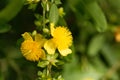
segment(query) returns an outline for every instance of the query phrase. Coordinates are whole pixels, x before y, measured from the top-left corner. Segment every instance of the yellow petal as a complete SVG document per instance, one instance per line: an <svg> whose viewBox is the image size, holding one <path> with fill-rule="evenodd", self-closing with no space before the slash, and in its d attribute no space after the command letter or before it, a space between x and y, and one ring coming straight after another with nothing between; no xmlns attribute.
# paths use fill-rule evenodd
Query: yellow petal
<svg viewBox="0 0 120 80"><path fill-rule="evenodd" d="M53 36L53 33L55 29L54 27L54 23L51 23L50 26L51 35Z"/></svg>
<svg viewBox="0 0 120 80"><path fill-rule="evenodd" d="M41 51L42 53L40 58L43 59L47 58L46 57L45 53L43 49L41 49Z"/></svg>
<svg viewBox="0 0 120 80"><path fill-rule="evenodd" d="M36 34L35 37L35 41L39 42L42 38L42 35L40 34Z"/></svg>
<svg viewBox="0 0 120 80"><path fill-rule="evenodd" d="M43 45L46 40L46 38L45 40L41 34L36 34L35 37L35 41L39 43L41 47L42 45L43 47Z"/></svg>
<svg viewBox="0 0 120 80"><path fill-rule="evenodd" d="M23 38L26 40L33 40L29 33L28 32L24 32L26 33L22 34Z"/></svg>
<svg viewBox="0 0 120 80"><path fill-rule="evenodd" d="M61 55L63 56L67 56L67 55L72 53L72 50L68 48L67 49L61 50L58 49Z"/></svg>
<svg viewBox="0 0 120 80"><path fill-rule="evenodd" d="M29 40L24 40L26 41L22 42L21 47L22 48L20 48L23 55L27 60L34 61L39 61L37 60L41 59L45 57L45 53L44 53L43 49L41 49L38 42L33 41Z"/></svg>
<svg viewBox="0 0 120 80"><path fill-rule="evenodd" d="M62 50L66 49L72 45L72 41L73 39L70 31L65 27L62 27L60 26L55 28L52 36L53 38L54 43L56 44L58 49Z"/></svg>
<svg viewBox="0 0 120 80"><path fill-rule="evenodd" d="M56 47L53 41L52 40L51 38L50 40L46 41L44 45L45 50L49 53L47 54L54 54L56 49Z"/></svg>

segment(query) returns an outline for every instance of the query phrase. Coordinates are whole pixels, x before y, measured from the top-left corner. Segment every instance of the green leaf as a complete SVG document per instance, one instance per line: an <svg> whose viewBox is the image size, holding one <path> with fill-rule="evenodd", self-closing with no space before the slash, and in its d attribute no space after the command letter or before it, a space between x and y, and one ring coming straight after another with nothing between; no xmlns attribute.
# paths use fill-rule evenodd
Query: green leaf
<svg viewBox="0 0 120 80"><path fill-rule="evenodd" d="M94 68L91 64L87 63L86 66L84 68L75 70L76 68L73 68L69 70L69 72L66 75L64 75L64 78L65 80L100 80L101 77L104 73L99 72L100 71ZM70 66L67 66L68 69ZM72 71L71 70L72 70ZM64 72L65 73L65 72ZM72 73L71 73L72 72Z"/></svg>
<svg viewBox="0 0 120 80"><path fill-rule="evenodd" d="M28 9L32 9L34 12L35 8L36 10L37 4L30 4L28 8Z"/></svg>
<svg viewBox="0 0 120 80"><path fill-rule="evenodd" d="M69 77L77 76L78 77L76 74L74 76L74 73L77 73L79 72L78 68L79 70L79 66L75 66L78 65L78 56L77 58L74 52L74 45L73 48L72 51L73 49L73 54L70 55L72 55L71 62L70 63L66 63L64 66L63 71L63 77L64 75L65 80L69 80L70 79ZM65 79L67 78L69 78L69 79ZM71 73L72 71L72 75ZM73 78L72 77L72 79L73 79ZM76 80L76 79L75 78L75 80Z"/></svg>
<svg viewBox="0 0 120 80"><path fill-rule="evenodd" d="M55 4L61 4L61 1L59 0L55 0Z"/></svg>
<svg viewBox="0 0 120 80"><path fill-rule="evenodd" d="M3 73L2 75L0 71L0 80L4 80L4 78Z"/></svg>
<svg viewBox="0 0 120 80"><path fill-rule="evenodd" d="M0 76L0 80L4 80L3 76Z"/></svg>
<svg viewBox="0 0 120 80"><path fill-rule="evenodd" d="M0 24L0 33L3 33L8 32L11 28L11 26L7 24Z"/></svg>
<svg viewBox="0 0 120 80"><path fill-rule="evenodd" d="M59 16L58 25L67 26L67 24L64 18L60 17Z"/></svg>
<svg viewBox="0 0 120 80"><path fill-rule="evenodd" d="M102 53L106 60L110 65L113 65L119 62L120 56L120 44L116 43L118 44L111 44L113 45L107 44L102 48Z"/></svg>
<svg viewBox="0 0 120 80"><path fill-rule="evenodd" d="M108 0L109 3L114 9L115 10L119 13L120 13L120 6L119 3L120 5L120 0L114 0L116 1L112 0Z"/></svg>
<svg viewBox="0 0 120 80"><path fill-rule="evenodd" d="M24 38L19 38L16 43L17 46L20 47L22 42L24 41Z"/></svg>
<svg viewBox="0 0 120 80"><path fill-rule="evenodd" d="M100 34L98 35L95 36L95 38L94 36L90 42L90 43L88 47L88 55L93 56L95 56L102 48L104 44L105 40L105 39L104 35Z"/></svg>
<svg viewBox="0 0 120 80"><path fill-rule="evenodd" d="M40 67L44 68L45 67L50 63L47 61L39 61L37 66Z"/></svg>
<svg viewBox="0 0 120 80"><path fill-rule="evenodd" d="M42 75L42 72L40 71L38 71L37 75L40 76Z"/></svg>
<svg viewBox="0 0 120 80"><path fill-rule="evenodd" d="M81 0L67 0L69 5L70 6L74 6L78 4L78 2L79 4Z"/></svg>
<svg viewBox="0 0 120 80"><path fill-rule="evenodd" d="M86 9L93 19L95 23L96 29L100 32L104 32L107 28L107 22L104 14L101 9L97 3L98 2L93 1L93 2L86 3L84 4L86 8Z"/></svg>
<svg viewBox="0 0 120 80"><path fill-rule="evenodd" d="M17 14L21 9L24 3L24 0L9 0L9 2L6 7L1 10L0 13L0 23L3 23L1 24L6 23L9 21L14 17L17 15Z"/></svg>
<svg viewBox="0 0 120 80"><path fill-rule="evenodd" d="M57 8L56 4L52 4L51 8L50 9L49 18L50 22L56 24L58 22L59 16L58 8Z"/></svg>

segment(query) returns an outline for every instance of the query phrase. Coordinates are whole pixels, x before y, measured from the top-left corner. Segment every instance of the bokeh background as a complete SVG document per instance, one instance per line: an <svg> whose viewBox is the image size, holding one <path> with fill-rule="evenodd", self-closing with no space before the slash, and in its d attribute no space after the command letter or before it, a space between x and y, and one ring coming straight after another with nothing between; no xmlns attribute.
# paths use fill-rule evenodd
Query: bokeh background
<svg viewBox="0 0 120 80"><path fill-rule="evenodd" d="M116 80L120 80L120 17L119 19L120 13L120 0L61 0L62 4L58 6L58 8L62 6L64 9L65 14L64 19L59 19L59 24L61 24L65 25L69 28L72 33L74 39L73 42L73 54L69 56L68 57L67 61L69 62L63 66L62 69L63 75L65 79L66 80ZM0 80L35 80L37 77L37 72L39 68L36 65L38 64L35 62L31 62L26 60L22 55L19 48L20 48L21 38L21 34L25 32L32 32L35 28L36 30L36 22L37 20L35 16L36 13L42 15L42 8L40 3L37 5L33 3L32 5L26 4L25 0L0 0Z"/></svg>

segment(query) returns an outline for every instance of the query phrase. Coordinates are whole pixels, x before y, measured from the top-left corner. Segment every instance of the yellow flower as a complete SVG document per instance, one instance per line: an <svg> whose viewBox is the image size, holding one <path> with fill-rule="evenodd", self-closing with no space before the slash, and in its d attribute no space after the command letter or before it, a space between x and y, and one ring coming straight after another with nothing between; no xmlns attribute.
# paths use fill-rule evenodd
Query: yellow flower
<svg viewBox="0 0 120 80"><path fill-rule="evenodd" d="M49 54L54 54L56 49L58 49L58 50L62 56L66 56L71 53L72 53L71 49L68 48L72 45L72 39L73 39L70 31L65 27L61 27L61 26L54 28L54 24L51 24L50 28L51 30L51 34L53 38L45 42L45 43L44 47L48 53Z"/></svg>
<svg viewBox="0 0 120 80"><path fill-rule="evenodd" d="M30 35L30 34L26 32L23 34L22 35L24 39L24 40L21 45L21 48L20 48L23 55L27 60L34 61L39 61L40 58L44 58L45 56L44 50L42 49L41 48L44 43L45 39L42 38L42 35L38 34L37 33L34 37L34 41L33 39Z"/></svg>

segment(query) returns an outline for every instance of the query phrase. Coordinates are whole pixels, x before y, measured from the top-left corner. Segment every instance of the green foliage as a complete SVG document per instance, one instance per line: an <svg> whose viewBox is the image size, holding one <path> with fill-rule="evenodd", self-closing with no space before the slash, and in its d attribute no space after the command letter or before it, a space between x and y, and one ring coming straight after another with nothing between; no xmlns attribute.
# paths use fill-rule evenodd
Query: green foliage
<svg viewBox="0 0 120 80"><path fill-rule="evenodd" d="M120 8L120 4L119 6L120 2L119 0L114 1L112 0L108 0L108 1L114 9L118 12L120 11L118 11Z"/></svg>
<svg viewBox="0 0 120 80"><path fill-rule="evenodd" d="M118 37L119 39L120 29L120 18L119 20L120 12L120 0L47 0L48 1L47 6L42 3L42 7L41 4L42 0L41 0L38 2L24 3L27 1L23 0L1 0L0 7L0 80L35 80L38 76L38 80L42 80L40 79L46 80L46 77L45 77L47 69L46 69L49 64L53 65L52 66L52 75L54 75L55 76L53 80L120 80L120 41L115 39ZM49 26L48 22L52 22L57 25L64 26L68 26L71 32L72 30L73 40L73 44L72 49L73 53L65 58L66 57L59 57L58 53L55 54L57 55L47 55L46 61L45 59L41 60L38 64L35 62L33 63L25 60L20 51L20 45L23 40L20 35L24 32L30 32L37 28L38 32L44 32L48 26L45 26L44 30L42 30L44 24ZM63 6L65 14L65 16L61 17L58 11L60 6ZM46 13L46 14L43 18L43 8L45 9ZM37 76L36 77L37 70L38 72ZM48 76L48 80L49 80L50 76ZM50 35L48 38L51 37ZM45 31L48 32L50 31Z"/></svg>
<svg viewBox="0 0 120 80"><path fill-rule="evenodd" d="M4 33L9 31L11 28L11 26L7 24L1 24L0 27L0 33Z"/></svg>
<svg viewBox="0 0 120 80"><path fill-rule="evenodd" d="M55 0L55 4L62 4L60 0Z"/></svg>
<svg viewBox="0 0 120 80"><path fill-rule="evenodd" d="M49 18L50 22L56 24L58 22L59 16L58 9L56 5L57 4L52 4L50 9Z"/></svg>
<svg viewBox="0 0 120 80"><path fill-rule="evenodd" d="M88 46L88 55L93 56L94 56L101 50L105 43L105 39L106 39L104 35L103 34L99 34L95 36L95 38L94 36L90 42L90 44Z"/></svg>
<svg viewBox="0 0 120 80"><path fill-rule="evenodd" d="M49 63L48 61L41 61L43 62L40 61L37 66L39 67L43 67L43 68L47 66Z"/></svg>
<svg viewBox="0 0 120 80"><path fill-rule="evenodd" d="M11 26L5 23L8 23L11 19L15 17L22 7L24 3L24 0L13 0L9 1L9 3L4 7L6 8L3 8L0 12L0 33L3 33L9 31L11 28Z"/></svg>
<svg viewBox="0 0 120 80"><path fill-rule="evenodd" d="M22 7L24 3L24 0L10 0L7 6L3 9L2 10L1 12L0 10L0 23L5 23L9 21L14 17L15 17Z"/></svg>
<svg viewBox="0 0 120 80"><path fill-rule="evenodd" d="M97 3L98 2L93 1L95 2L86 3L84 4L86 8L86 9L88 12L92 17L94 21L95 26L98 31L101 32L105 31L107 28L107 22L104 14L101 9Z"/></svg>

